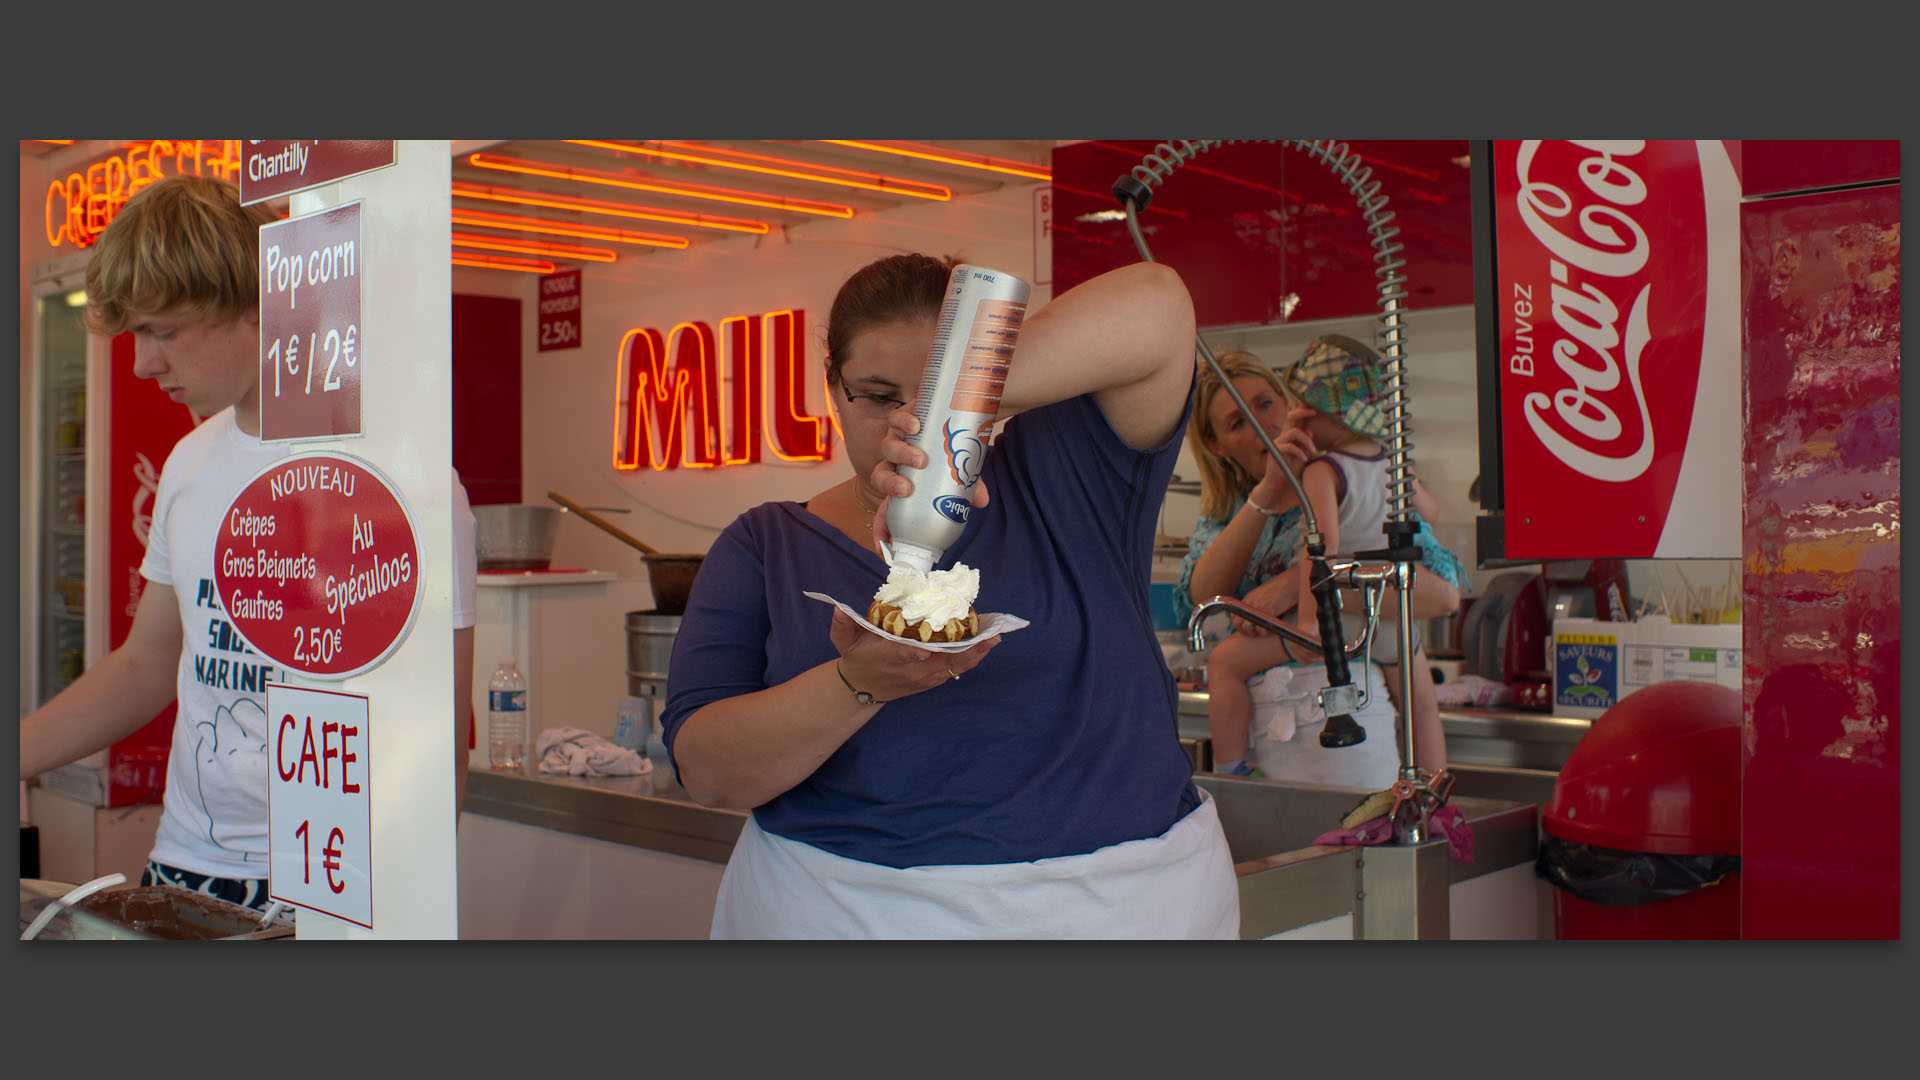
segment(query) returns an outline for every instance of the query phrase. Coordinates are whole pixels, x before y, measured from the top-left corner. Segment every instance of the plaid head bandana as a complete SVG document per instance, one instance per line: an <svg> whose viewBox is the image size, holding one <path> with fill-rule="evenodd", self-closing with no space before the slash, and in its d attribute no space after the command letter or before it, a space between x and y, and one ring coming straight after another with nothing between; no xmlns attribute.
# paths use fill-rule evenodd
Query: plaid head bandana
<svg viewBox="0 0 1920 1080"><path fill-rule="evenodd" d="M1381 392L1377 354L1358 341L1336 334L1315 339L1301 359L1279 373L1289 391L1311 408L1338 419L1347 429L1367 438L1380 439L1386 436L1386 422L1379 403Z"/></svg>

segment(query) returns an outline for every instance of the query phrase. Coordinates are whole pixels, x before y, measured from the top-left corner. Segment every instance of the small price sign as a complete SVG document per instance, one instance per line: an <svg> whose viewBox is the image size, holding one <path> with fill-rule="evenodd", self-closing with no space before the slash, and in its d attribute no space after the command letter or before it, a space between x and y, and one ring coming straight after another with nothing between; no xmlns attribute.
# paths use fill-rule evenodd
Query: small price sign
<svg viewBox="0 0 1920 1080"><path fill-rule="evenodd" d="M372 930L373 888L369 778L370 700L363 695L267 684L269 773L268 782L270 896L275 900L328 914Z"/></svg>
<svg viewBox="0 0 1920 1080"><path fill-rule="evenodd" d="M313 214L263 225L259 230L260 382L261 439L268 442L361 435L361 376L365 344L360 333L364 255L360 200Z"/></svg>
<svg viewBox="0 0 1920 1080"><path fill-rule="evenodd" d="M1053 190L1051 186L1036 188L1033 198L1034 243L1035 265L1033 282L1036 286L1052 284L1053 212Z"/></svg>
<svg viewBox="0 0 1920 1080"><path fill-rule="evenodd" d="M392 166L395 162L394 140L245 140L240 185L243 206L341 180L347 177Z"/></svg>
<svg viewBox="0 0 1920 1080"><path fill-rule="evenodd" d="M581 271L574 269L540 277L540 297L538 309L539 351L579 347L581 343L582 310L581 305Z"/></svg>

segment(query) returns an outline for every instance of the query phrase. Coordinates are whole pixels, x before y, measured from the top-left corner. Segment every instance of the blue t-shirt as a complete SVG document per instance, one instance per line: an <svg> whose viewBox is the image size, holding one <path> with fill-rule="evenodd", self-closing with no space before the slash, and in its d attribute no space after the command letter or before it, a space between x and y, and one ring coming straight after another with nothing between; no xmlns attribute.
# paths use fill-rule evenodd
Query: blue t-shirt
<svg viewBox="0 0 1920 1080"><path fill-rule="evenodd" d="M1152 629L1148 593L1156 516L1176 459L1186 416L1164 444L1146 452L1127 447L1087 395L1014 416L995 440L983 471L991 496L937 567L963 562L981 572L976 611L1017 614L1031 624L1008 634L967 677L885 705L805 781L752 811L761 829L846 857L890 867L1023 862L1077 854L1162 833L1200 803L1189 760L1177 739L1177 692ZM828 637L833 607L801 595L819 591L862 610L888 573L883 560L796 502L770 502L743 513L716 540L697 575L670 661L663 731L670 750L687 716L711 702L776 685L838 656Z"/></svg>

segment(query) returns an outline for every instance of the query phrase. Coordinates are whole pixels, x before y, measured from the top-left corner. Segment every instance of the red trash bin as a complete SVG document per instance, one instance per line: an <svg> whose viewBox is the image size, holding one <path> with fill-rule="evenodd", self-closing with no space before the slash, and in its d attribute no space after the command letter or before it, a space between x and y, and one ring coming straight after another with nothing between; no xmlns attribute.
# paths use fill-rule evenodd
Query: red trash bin
<svg viewBox="0 0 1920 1080"><path fill-rule="evenodd" d="M1628 695L1594 721L1559 772L1551 804L1542 815L1543 832L1568 843L1655 856L1738 856L1740 851L1740 746L1743 706L1740 692L1711 682L1677 681L1651 685ZM1616 905L1593 902L1558 886L1553 892L1560 939L1737 939L1740 926L1740 884L1737 870L1703 887L1638 903Z"/></svg>

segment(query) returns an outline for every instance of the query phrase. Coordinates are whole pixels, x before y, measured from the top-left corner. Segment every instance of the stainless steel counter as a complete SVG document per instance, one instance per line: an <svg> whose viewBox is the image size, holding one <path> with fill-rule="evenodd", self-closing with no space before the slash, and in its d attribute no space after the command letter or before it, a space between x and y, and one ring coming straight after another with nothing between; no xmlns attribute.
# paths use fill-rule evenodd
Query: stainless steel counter
<svg viewBox="0 0 1920 1080"><path fill-rule="evenodd" d="M1514 709L1449 707L1441 709L1442 726L1446 734L1449 762L1558 771L1592 723L1587 719Z"/></svg>
<svg viewBox="0 0 1920 1080"><path fill-rule="evenodd" d="M535 773L524 775L473 768L469 774L465 811L724 864L747 817L744 811L711 809L695 803L665 769L645 776L588 778ZM1449 769L1456 774L1456 795L1548 805L1557 771L1590 724L1584 719L1506 709L1442 708L1441 717L1447 740ZM1198 745L1208 738L1205 691L1186 691L1179 694L1178 729L1182 738Z"/></svg>
<svg viewBox="0 0 1920 1080"><path fill-rule="evenodd" d="M1591 724L1587 719L1509 708L1445 707L1439 711L1446 738L1448 769L1456 774L1456 794L1528 802L1544 807L1550 802L1557 773ZM1179 693L1178 730L1182 739L1198 744L1210 739L1207 718L1208 695L1204 689ZM1204 758L1204 753L1190 746L1190 752Z"/></svg>
<svg viewBox="0 0 1920 1080"><path fill-rule="evenodd" d="M1474 835L1474 858L1469 862L1450 857L1446 841L1437 839L1416 845L1314 846L1313 839L1333 828L1362 792L1327 786L1206 775L1195 780L1213 795L1234 860L1240 896L1243 938L1263 938L1349 915L1352 938L1432 939L1452 937L1452 888L1486 876L1531 866L1538 852L1537 807L1503 799L1457 795L1450 801L1466 818ZM1539 933L1538 888L1524 869L1524 882L1504 881L1536 914L1520 916L1511 936L1532 937Z"/></svg>
<svg viewBox="0 0 1920 1080"><path fill-rule="evenodd" d="M1214 795L1234 859L1241 897L1243 938L1265 937L1342 916L1350 916L1353 938L1448 937L1449 887L1532 862L1536 849L1536 809L1514 802L1457 794L1454 803L1466 813L1475 832L1476 856L1471 864L1449 859L1440 839L1412 847L1389 845L1365 849L1311 846L1312 838L1334 826L1362 793L1345 789L1201 775L1196 781ZM701 808L667 775L597 778L499 773L470 769L464 811L557 831L724 864L745 821L745 812Z"/></svg>
<svg viewBox="0 0 1920 1080"><path fill-rule="evenodd" d="M694 803L667 771L660 768L645 776L581 777L536 773L495 772L475 767L469 771L463 811L558 831L725 864L746 819L746 812L710 808Z"/></svg>

